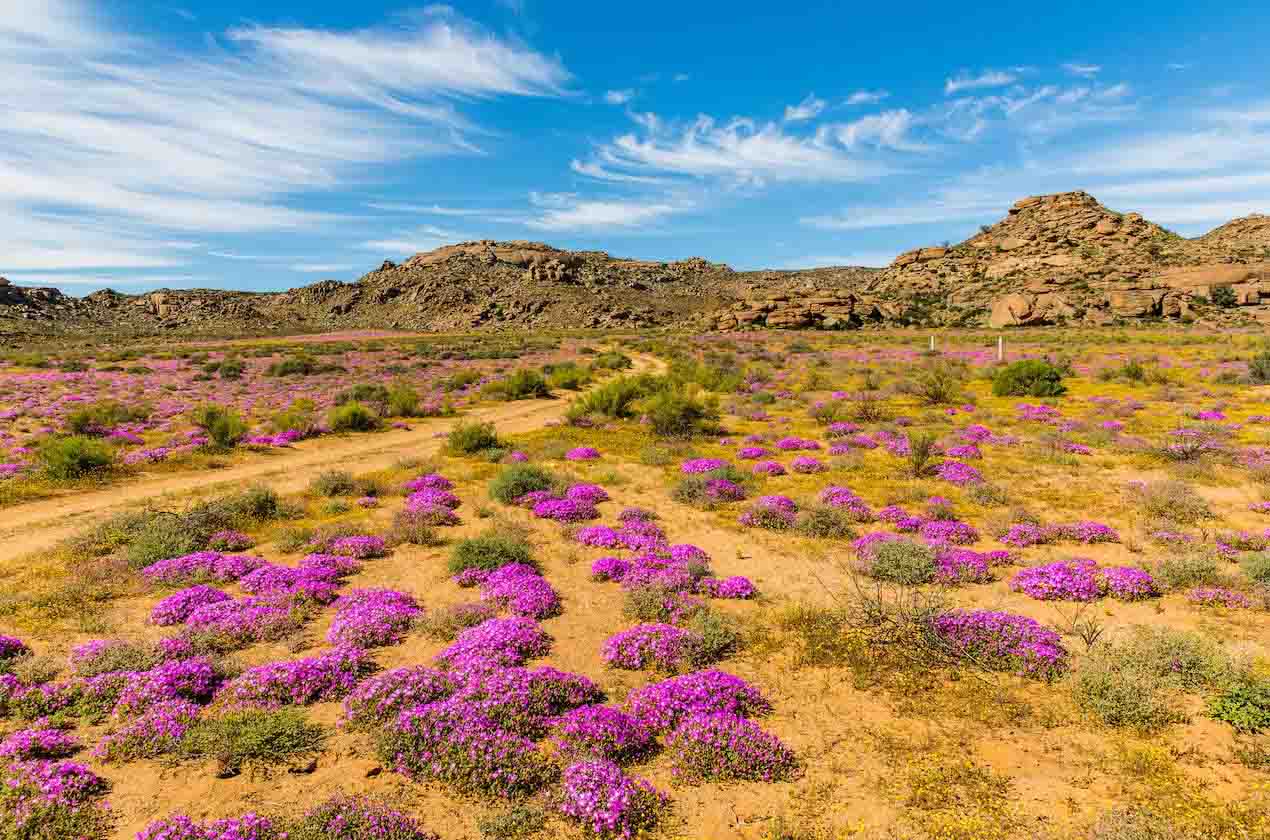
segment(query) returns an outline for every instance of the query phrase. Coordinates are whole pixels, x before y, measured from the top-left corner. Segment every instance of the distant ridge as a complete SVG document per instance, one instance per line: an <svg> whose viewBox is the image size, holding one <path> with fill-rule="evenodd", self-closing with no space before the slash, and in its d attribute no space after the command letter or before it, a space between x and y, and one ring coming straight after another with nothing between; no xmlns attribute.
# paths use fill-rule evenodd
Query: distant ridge
<svg viewBox="0 0 1270 840"><path fill-rule="evenodd" d="M1230 221L1196 239L1185 239L1134 213L1114 213L1081 191L1023 198L1000 221L959 244L917 249L901 254L885 269L855 267L741 272L701 258L662 262L616 258L600 251L566 251L538 242L464 242L417 254L399 264L389 261L352 283L327 280L277 294L211 290L162 290L133 296L105 289L77 299L53 289L17 287L0 278L0 334L94 333L208 335L303 332L372 327L432 331L669 327L711 329L797 328L856 328L891 325L1021 326L1069 323L1095 325L1160 319L1217 324L1270 323L1270 216L1257 214Z"/></svg>

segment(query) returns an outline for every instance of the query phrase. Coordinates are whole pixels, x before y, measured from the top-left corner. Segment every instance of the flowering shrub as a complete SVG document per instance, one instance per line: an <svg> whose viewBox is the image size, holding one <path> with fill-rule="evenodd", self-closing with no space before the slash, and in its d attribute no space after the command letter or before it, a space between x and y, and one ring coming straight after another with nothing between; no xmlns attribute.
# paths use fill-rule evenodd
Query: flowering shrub
<svg viewBox="0 0 1270 840"><path fill-rule="evenodd" d="M505 666L520 665L529 659L548 654L552 639L533 619L521 617L491 619L461 633L453 643L436 656L436 660L444 666L462 669L476 663L485 662Z"/></svg>
<svg viewBox="0 0 1270 840"><path fill-rule="evenodd" d="M568 767L563 772L561 789L556 801L559 812L579 822L595 836L608 838L615 837L632 838L654 827L669 799L645 780L628 777L618 766L610 761L581 761Z"/></svg>
<svg viewBox="0 0 1270 840"><path fill-rule="evenodd" d="M739 518L740 524L750 527L757 527L773 530L781 530L792 528L797 522L797 504L786 496L771 495L758 498Z"/></svg>
<svg viewBox="0 0 1270 840"><path fill-rule="evenodd" d="M783 451L812 450L818 450L822 447L818 442L814 440L795 437L788 437L778 440L775 444L777 448Z"/></svg>
<svg viewBox="0 0 1270 840"><path fill-rule="evenodd" d="M174 752L182 738L197 718L201 710L200 706L186 700L176 699L156 703L138 717L131 720L101 740L92 751L93 757L109 762L121 762L142 758L151 758Z"/></svg>
<svg viewBox="0 0 1270 840"><path fill-rule="evenodd" d="M1190 590L1186 593L1187 601L1193 605L1206 607L1217 606L1232 609L1244 609L1252 607L1252 601L1247 595L1222 587L1197 587Z"/></svg>
<svg viewBox="0 0 1270 840"><path fill-rule="evenodd" d="M796 473L803 474L812 474L826 471L828 468L824 463L811 456L797 456L792 460L790 468Z"/></svg>
<svg viewBox="0 0 1270 840"><path fill-rule="evenodd" d="M1152 577L1145 571L1131 567L1099 567L1092 559L1076 558L1021 570L1010 582L1010 588L1040 600L1091 601L1108 594L1120 600L1136 600L1157 595L1158 591Z"/></svg>
<svg viewBox="0 0 1270 840"><path fill-rule="evenodd" d="M992 578L988 559L985 555L965 549L949 548L936 552L934 580L946 585L989 582Z"/></svg>
<svg viewBox="0 0 1270 840"><path fill-rule="evenodd" d="M93 838L106 836L109 824L107 813L98 802L108 789L108 783L84 765L69 761L31 760L10 763L0 776L0 820L11 837L38 840L60 838Z"/></svg>
<svg viewBox="0 0 1270 840"><path fill-rule="evenodd" d="M757 595L757 589L751 580L743 576L733 576L725 579L707 577L698 582L698 591L713 598L728 599L751 599Z"/></svg>
<svg viewBox="0 0 1270 840"><path fill-rule="evenodd" d="M610 497L607 491L599 485L587 483L572 485L565 491L565 498L593 505L609 501Z"/></svg>
<svg viewBox="0 0 1270 840"><path fill-rule="evenodd" d="M740 501L745 499L747 494L744 487L728 479L718 478L708 480L705 485L705 493L708 500L715 503L722 503Z"/></svg>
<svg viewBox="0 0 1270 840"><path fill-rule="evenodd" d="M501 727L481 713L479 707L461 700L449 699L411 708L403 712L393 727L379 740L379 751L383 759L397 770L415 778L433 779L451 784L463 792L511 798L534 792L551 778L553 768L537 750L534 743Z"/></svg>
<svg viewBox="0 0 1270 840"><path fill-rule="evenodd" d="M637 757L650 749L653 744L653 735L649 728L625 712L608 706L588 705L573 710L555 719L552 723L554 731L553 741L562 754L576 758L596 758L619 762Z"/></svg>
<svg viewBox="0 0 1270 840"><path fill-rule="evenodd" d="M509 564L487 575L481 583L482 591L482 600L499 606L516 615L544 619L558 614L560 610L559 597L554 589L533 567L523 564Z"/></svg>
<svg viewBox="0 0 1270 840"><path fill-rule="evenodd" d="M222 552L227 551L240 551L248 549L254 544L252 539L244 533L232 530L223 530L215 533L208 539L208 548L214 551Z"/></svg>
<svg viewBox="0 0 1270 840"><path fill-rule="evenodd" d="M408 666L391 670L371 677L358 684L344 700L343 722L350 727L361 729L373 729L391 724L405 709L434 702L450 696L457 688L448 676L441 672L421 666Z"/></svg>
<svg viewBox="0 0 1270 840"><path fill-rule="evenodd" d="M608 526L598 525L594 526L588 526L578 529L574 534L574 539L584 545L601 548L613 548L621 545L619 534L617 530Z"/></svg>
<svg viewBox="0 0 1270 840"><path fill-rule="evenodd" d="M700 634L668 624L641 624L608 637L602 648L602 657L608 666L628 670L638 670L649 667L674 673L690 665L698 657L705 640Z"/></svg>
<svg viewBox="0 0 1270 840"><path fill-rule="evenodd" d="M330 553L362 559L381 557L386 554L386 547L385 542L381 537L360 535L356 536L337 537L329 542L327 549Z"/></svg>
<svg viewBox="0 0 1270 840"><path fill-rule="evenodd" d="M437 835L428 831L413 818L368 797L338 795L326 802L306 812L297 829L285 835L300 840L317 840L324 837L333 840L438 840Z"/></svg>
<svg viewBox="0 0 1270 840"><path fill-rule="evenodd" d="M935 472L938 477L955 485L959 486L983 482L982 474L975 468L962 462L954 460L947 460L942 462L935 467Z"/></svg>
<svg viewBox="0 0 1270 840"><path fill-rule="evenodd" d="M117 717L139 715L160 702L181 699L197 702L207 702L220 682L220 677L210 660L201 657L163 663L148 671L121 675L126 680L114 705L113 714ZM98 685L107 683L102 677L97 677Z"/></svg>
<svg viewBox="0 0 1270 840"><path fill-rule="evenodd" d="M683 462L680 466L680 471L685 474L702 474L727 469L730 465L728 461L724 459L712 458L695 458Z"/></svg>
<svg viewBox="0 0 1270 840"><path fill-rule="evenodd" d="M770 451L760 446L747 446L738 450L737 457L742 460L755 460L766 456Z"/></svg>
<svg viewBox="0 0 1270 840"><path fill-rule="evenodd" d="M606 557L596 560L591 566L591 578L596 581L621 581L631 566L630 561L616 557Z"/></svg>
<svg viewBox="0 0 1270 840"><path fill-rule="evenodd" d="M517 734L536 739L542 735L554 718L572 709L604 699L603 694L591 680L583 676L547 667L531 669L518 667L503 668L485 665L471 669L464 677L454 699L463 701L501 727Z"/></svg>
<svg viewBox="0 0 1270 840"><path fill-rule="evenodd" d="M669 736L666 745L672 756L672 767L677 776L693 783L734 779L770 782L791 777L797 768L795 756L780 740L745 718L729 712L695 712L686 716Z"/></svg>
<svg viewBox="0 0 1270 840"><path fill-rule="evenodd" d="M752 474L760 476L781 476L787 473L785 467L776 461L761 461L752 466Z"/></svg>
<svg viewBox="0 0 1270 840"><path fill-rule="evenodd" d="M447 491L452 490L454 486L452 481L437 473L431 473L405 482L404 489L410 492L415 492L428 489Z"/></svg>
<svg viewBox="0 0 1270 840"><path fill-rule="evenodd" d="M570 449L565 456L566 460L573 461L585 461L596 460L600 458L600 454L598 450L592 447L581 446Z"/></svg>
<svg viewBox="0 0 1270 840"><path fill-rule="evenodd" d="M231 596L222 591L203 584L199 584L182 590L162 599L150 612L150 622L161 627L184 623L191 613L199 607L224 601L231 600Z"/></svg>
<svg viewBox="0 0 1270 840"><path fill-rule="evenodd" d="M461 506L461 500L453 493L446 489L424 487L410 494L406 499L404 507L407 511L412 511L436 508L444 508L452 511Z"/></svg>
<svg viewBox="0 0 1270 840"><path fill-rule="evenodd" d="M873 520L873 512L864 500L847 487L835 486L828 486L822 490L818 497L818 502L828 507L847 509L858 522L867 522Z"/></svg>
<svg viewBox="0 0 1270 840"><path fill-rule="evenodd" d="M326 637L328 642L337 646L345 645L366 648L398 644L423 613L413 597L405 593L383 589L358 589L341 596L335 603L336 613Z"/></svg>
<svg viewBox="0 0 1270 840"><path fill-rule="evenodd" d="M918 530L922 538L933 544L968 545L979 541L979 532L967 523L948 520L925 521Z"/></svg>
<svg viewBox="0 0 1270 840"><path fill-rule="evenodd" d="M64 758L73 754L80 749L80 743L74 736L60 729L25 729L13 733L0 742L0 757L9 760L52 759Z"/></svg>
<svg viewBox="0 0 1270 840"><path fill-rule="evenodd" d="M535 517L549 519L563 523L579 522L597 518L599 514L594 505L588 502L571 499L553 499L538 502L532 506Z"/></svg>
<svg viewBox="0 0 1270 840"><path fill-rule="evenodd" d="M725 712L737 715L764 714L771 706L758 690L739 677L716 670L706 670L674 677L636 689L628 695L627 704L632 717L655 732L667 732L688 716L700 713Z"/></svg>
<svg viewBox="0 0 1270 840"><path fill-rule="evenodd" d="M215 551L204 551L159 561L144 568L141 573L150 583L171 586L208 581L226 583L236 581L266 563L262 558L245 555L224 555Z"/></svg>
<svg viewBox="0 0 1270 840"><path fill-rule="evenodd" d="M153 822L136 835L136 840L284 840L288 835L279 831L271 820L253 813L248 813L237 817L199 823L184 815L175 815Z"/></svg>
<svg viewBox="0 0 1270 840"><path fill-rule="evenodd" d="M219 650L228 650L244 647L254 642L280 639L298 630L310 615L310 609L284 596L280 598L271 596L219 602L196 609L186 620L186 633L202 640Z"/></svg>
<svg viewBox="0 0 1270 840"><path fill-rule="evenodd" d="M1061 674L1067 668L1067 654L1057 633L1047 629L1031 618L1004 612L955 610L938 615L933 622L933 629L957 656L970 659L984 667L1044 679L1051 679Z"/></svg>
<svg viewBox="0 0 1270 840"><path fill-rule="evenodd" d="M232 709L251 708L275 709L287 705L303 705L341 699L349 693L373 666L367 655L358 648L344 646L308 659L272 663L250 668L223 686L216 699L219 704Z"/></svg>

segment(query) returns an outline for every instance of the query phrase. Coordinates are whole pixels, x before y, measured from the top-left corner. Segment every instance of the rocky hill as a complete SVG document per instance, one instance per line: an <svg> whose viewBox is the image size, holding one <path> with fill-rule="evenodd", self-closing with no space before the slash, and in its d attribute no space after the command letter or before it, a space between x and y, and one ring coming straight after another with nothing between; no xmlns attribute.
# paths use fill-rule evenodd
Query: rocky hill
<svg viewBox="0 0 1270 840"><path fill-rule="evenodd" d="M107 289L76 299L53 289L22 288L0 280L0 334L84 332L204 334L287 333L353 328L391 328L430 331L519 329L691 327L713 329L789 328L840 328L917 324L1002 327L1068 323L1101 324L1147 319L1173 319L1221 324L1270 322L1270 216L1252 216L1227 223L1205 235L1188 241L1137 215L1113 213L1083 191L1025 198L1010 208L1006 217L963 242L907 251L885 269L845 267L795 271L739 272L697 257L672 263L621 259L597 251L566 251L535 242L466 242L419 254L399 264L387 262L353 283L324 281L278 294L186 289L127 296Z"/></svg>

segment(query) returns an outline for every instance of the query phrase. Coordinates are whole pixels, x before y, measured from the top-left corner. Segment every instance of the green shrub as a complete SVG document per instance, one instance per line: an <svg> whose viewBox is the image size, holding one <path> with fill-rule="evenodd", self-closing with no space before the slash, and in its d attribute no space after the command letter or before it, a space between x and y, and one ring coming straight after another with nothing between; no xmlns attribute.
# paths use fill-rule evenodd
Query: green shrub
<svg viewBox="0 0 1270 840"><path fill-rule="evenodd" d="M236 359L228 359L219 364L219 375L222 380L235 381L240 380L245 370L244 363Z"/></svg>
<svg viewBox="0 0 1270 840"><path fill-rule="evenodd" d="M929 405L943 405L963 401L963 369L942 360L927 365L917 373L908 389L915 393L922 402Z"/></svg>
<svg viewBox="0 0 1270 840"><path fill-rule="evenodd" d="M824 539L853 539L857 536L854 520L850 512L844 509L825 506L814 506L805 510L800 514L795 531L805 536Z"/></svg>
<svg viewBox="0 0 1270 840"><path fill-rule="evenodd" d="M267 375L277 377L306 376L318 373L341 369L335 365L321 364L310 355L296 355L272 364L266 370Z"/></svg>
<svg viewBox="0 0 1270 840"><path fill-rule="evenodd" d="M1232 287L1228 286L1217 286L1212 289L1209 298L1211 303L1216 306L1222 308L1232 308L1238 305L1238 298L1236 293Z"/></svg>
<svg viewBox="0 0 1270 840"><path fill-rule="evenodd" d="M921 478L933 474L936 467L936 459L938 455L938 440L936 436L930 433L908 433L907 438L909 446L909 451L906 457L908 474L915 478Z"/></svg>
<svg viewBox="0 0 1270 840"><path fill-rule="evenodd" d="M591 381L590 373L572 362L555 367L549 371L548 383L553 388L559 388L567 390L578 391Z"/></svg>
<svg viewBox="0 0 1270 840"><path fill-rule="evenodd" d="M928 582L933 578L936 568L934 550L928 546L904 539L879 542L871 548L872 558L869 564L869 576L879 580L905 585L915 585Z"/></svg>
<svg viewBox="0 0 1270 840"><path fill-rule="evenodd" d="M180 515L165 513L153 513L128 543L125 554L129 566L135 569L143 569L159 561L188 554L203 549L208 534L191 529L188 522Z"/></svg>
<svg viewBox="0 0 1270 840"><path fill-rule="evenodd" d="M462 370L453 374L442 383L443 390L447 392L457 391L479 382L482 377L480 373L474 370Z"/></svg>
<svg viewBox="0 0 1270 840"><path fill-rule="evenodd" d="M469 569L492 571L512 563L535 564L531 548L524 534L506 527L494 527L477 536L463 540L454 545L448 564L449 574L454 575Z"/></svg>
<svg viewBox="0 0 1270 840"><path fill-rule="evenodd" d="M1128 639L1098 646L1076 674L1072 689L1074 698L1080 707L1108 725L1154 730L1184 719L1177 697L1184 692L1217 688L1228 684L1238 673L1235 663L1213 642L1197 634L1158 627L1137 627Z"/></svg>
<svg viewBox="0 0 1270 840"><path fill-rule="evenodd" d="M109 400L105 400L78 408L69 414L66 421L67 430L73 435L82 436L102 436L111 429L122 424L144 420L150 415L150 407L143 405L133 406Z"/></svg>
<svg viewBox="0 0 1270 840"><path fill-rule="evenodd" d="M349 472L340 470L325 470L312 480L309 487L310 491L317 495L330 498L338 496L351 495L360 489L360 485Z"/></svg>
<svg viewBox="0 0 1270 840"><path fill-rule="evenodd" d="M1209 704L1209 713L1212 718L1229 724L1237 731L1247 733L1257 733L1270 727L1270 683L1262 681L1241 680L1212 699Z"/></svg>
<svg viewBox="0 0 1270 840"><path fill-rule="evenodd" d="M420 394L414 388L405 383L396 383L389 389L385 413L388 417L415 417L419 415Z"/></svg>
<svg viewBox="0 0 1270 840"><path fill-rule="evenodd" d="M1270 552L1258 552L1244 557L1241 564L1244 574L1256 583L1270 585Z"/></svg>
<svg viewBox="0 0 1270 840"><path fill-rule="evenodd" d="M662 437L689 437L714 428L719 416L716 400L704 400L684 390L665 390L641 401L640 407L654 433Z"/></svg>
<svg viewBox="0 0 1270 840"><path fill-rule="evenodd" d="M626 419L635 416L635 404L650 394L655 389L655 383L652 377L643 376L633 377L622 376L603 383L580 396L571 406L567 416L572 422L588 416L600 416L615 419Z"/></svg>
<svg viewBox="0 0 1270 840"><path fill-rule="evenodd" d="M109 471L114 461L113 451L103 442L83 436L70 436L48 439L39 446L36 457L44 474L50 479L57 481L73 480L96 474L103 474Z"/></svg>
<svg viewBox="0 0 1270 840"><path fill-rule="evenodd" d="M519 805L494 815L478 820L477 827L482 840L515 840L532 836L543 830L546 825L546 816L542 810L531 806Z"/></svg>
<svg viewBox="0 0 1270 840"><path fill-rule="evenodd" d="M1144 510L1150 517L1164 522L1191 525L1213 516L1207 501L1188 485L1183 482L1175 480L1150 481L1137 492L1138 500Z"/></svg>
<svg viewBox="0 0 1270 840"><path fill-rule="evenodd" d="M695 645L690 656L690 665L692 670L698 670L709 666L736 653L743 646L743 635L735 619L709 609L699 610L687 624L688 629L701 635L701 642Z"/></svg>
<svg viewBox="0 0 1270 840"><path fill-rule="evenodd" d="M507 378L487 384L482 390L482 394L490 398L508 401L528 399L540 399L549 397L551 392L546 380L536 371L520 368Z"/></svg>
<svg viewBox="0 0 1270 840"><path fill-rule="evenodd" d="M617 371L631 368L633 364L632 360L627 356L619 352L610 351L597 355L593 362L595 368L600 369Z"/></svg>
<svg viewBox="0 0 1270 840"><path fill-rule="evenodd" d="M1178 590L1198 586L1217 584L1220 576L1217 560L1212 554L1197 551L1183 554L1165 556L1158 561L1152 571L1153 577L1168 590Z"/></svg>
<svg viewBox="0 0 1270 840"><path fill-rule="evenodd" d="M1249 377L1252 383L1258 385L1270 384L1270 350L1259 353L1250 359L1249 364Z"/></svg>
<svg viewBox="0 0 1270 840"><path fill-rule="evenodd" d="M184 757L194 759L213 759L218 763L221 775L234 775L249 767L267 770L311 756L321 750L325 735L322 727L308 723L303 710L284 708L276 710L252 710L228 713L220 716L200 719L187 732L180 743L180 752Z"/></svg>
<svg viewBox="0 0 1270 840"><path fill-rule="evenodd" d="M467 422L460 422L447 434L447 450L452 454L461 455L465 454L470 455L489 449L497 448L501 445L493 423Z"/></svg>
<svg viewBox="0 0 1270 840"><path fill-rule="evenodd" d="M386 412L389 399L389 391L387 387L378 383L371 384L361 383L338 393L335 398L335 405L340 406L355 402L361 403L381 414Z"/></svg>
<svg viewBox="0 0 1270 840"><path fill-rule="evenodd" d="M800 603L788 607L779 615L777 623L781 629L792 636L797 648L794 658L795 667L814 666L838 666L844 664L857 653L857 645L850 633L851 625L847 611L839 607L828 607Z"/></svg>
<svg viewBox="0 0 1270 840"><path fill-rule="evenodd" d="M489 494L491 498L503 504L511 504L529 492L551 490L557 479L548 471L535 465L525 464L516 464L505 467L489 484Z"/></svg>
<svg viewBox="0 0 1270 840"><path fill-rule="evenodd" d="M998 370L993 377L993 393L997 396L1026 396L1042 398L1062 396L1066 391L1061 370L1045 361L1037 359L1028 359L1012 363Z"/></svg>
<svg viewBox="0 0 1270 840"><path fill-rule="evenodd" d="M327 417L327 425L334 432L367 432L379 428L381 421L378 415L365 406L358 402L350 402L332 408Z"/></svg>
<svg viewBox="0 0 1270 840"><path fill-rule="evenodd" d="M236 410L210 403L199 407L191 413L191 422L208 436L210 446L223 450L231 448L246 435L248 428Z"/></svg>
<svg viewBox="0 0 1270 840"><path fill-rule="evenodd" d="M269 421L270 430L277 434L291 430L298 431L307 437L313 434L317 428L316 404L312 399L302 398L294 401L285 409L273 414Z"/></svg>

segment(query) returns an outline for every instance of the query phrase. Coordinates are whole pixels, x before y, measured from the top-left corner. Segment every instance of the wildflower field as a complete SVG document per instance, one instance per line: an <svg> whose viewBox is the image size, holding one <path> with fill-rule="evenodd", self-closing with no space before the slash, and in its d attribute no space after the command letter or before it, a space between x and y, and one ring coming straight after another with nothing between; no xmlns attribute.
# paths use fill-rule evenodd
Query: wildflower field
<svg viewBox="0 0 1270 840"><path fill-rule="evenodd" d="M1009 332L999 359L996 333L767 333L452 337L383 334L110 349L106 343L15 350L0 365L0 550L0 839L220 840L601 837L1151 840L1270 839L1270 343L1253 333L1057 329Z"/></svg>

